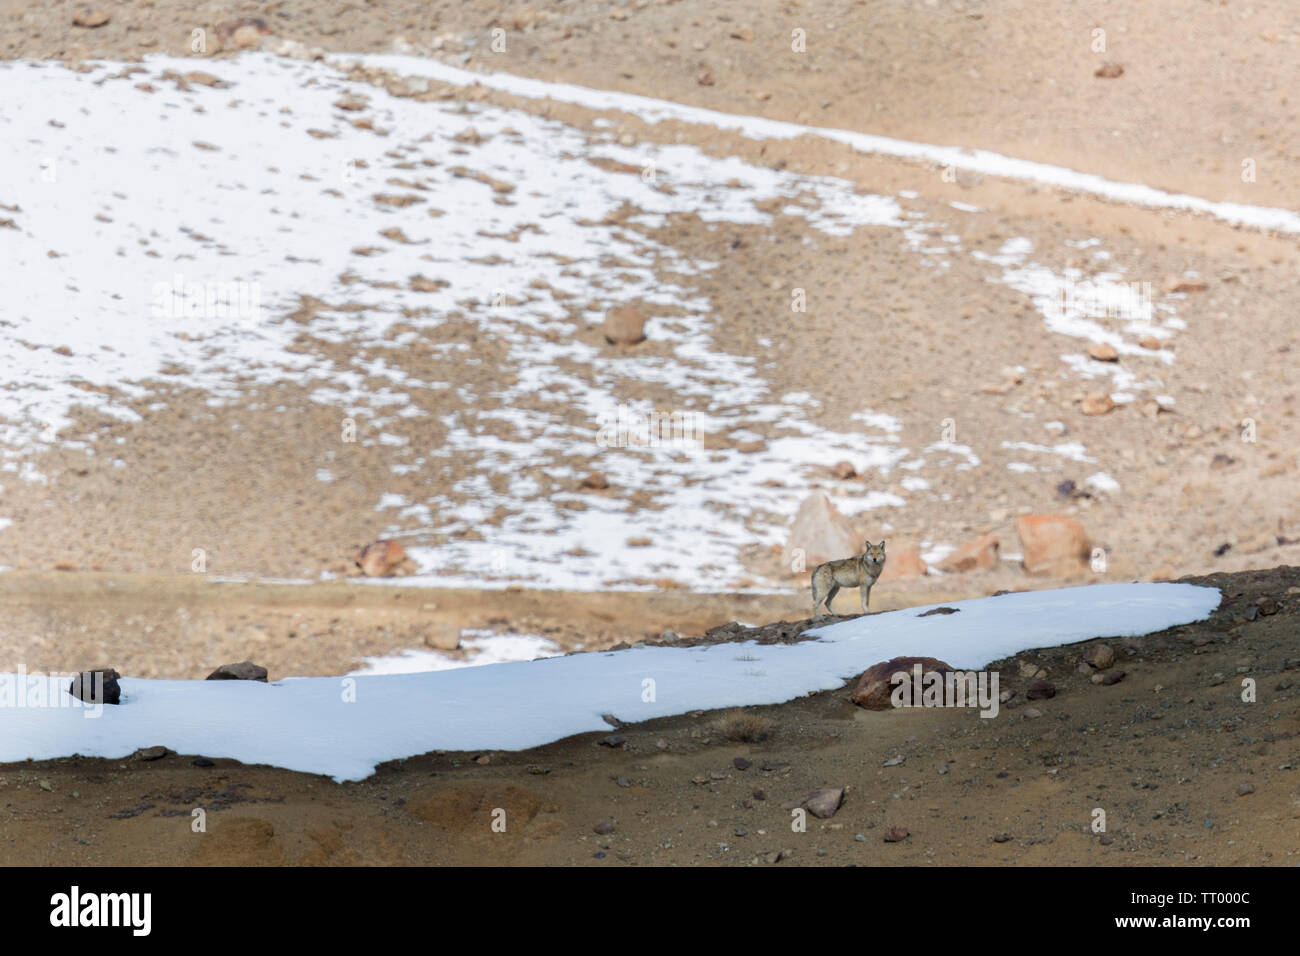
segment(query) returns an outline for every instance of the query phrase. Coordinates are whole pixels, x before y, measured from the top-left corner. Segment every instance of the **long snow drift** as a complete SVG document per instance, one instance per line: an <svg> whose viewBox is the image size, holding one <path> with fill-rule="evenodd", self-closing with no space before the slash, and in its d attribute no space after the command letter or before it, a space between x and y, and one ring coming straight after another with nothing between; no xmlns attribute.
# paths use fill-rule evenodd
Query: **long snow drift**
<svg viewBox="0 0 1300 956"><path fill-rule="evenodd" d="M164 745L176 751L328 775L339 781L365 779L380 763L431 751L521 750L580 733L609 729L602 714L639 721L704 709L779 703L809 693L837 688L872 664L899 655L929 655L962 669L975 669L1023 650L1102 637L1137 636L1206 618L1220 603L1218 590L1179 583L1103 585L1012 594L953 603L958 613L921 617L933 605L865 616L812 631L819 639L791 645L731 643L692 648L650 647L416 674L293 679L275 683L122 679L122 703L95 711L65 694L29 696L34 676L0 675L0 762L78 755L117 758L145 746Z"/></svg>
<svg viewBox="0 0 1300 956"><path fill-rule="evenodd" d="M860 152L920 160L983 174L1038 182L1048 185L1090 193L1106 199L1149 207L1175 209L1204 214L1232 224L1289 233L1300 233L1300 214L1287 209L1218 201L1162 190L1141 184L1117 181L1069 168L1010 157L982 149L921 143L855 131L718 111L645 96L540 80L499 72L483 73L454 67L432 59L396 54L370 54L332 56L333 63L358 62L370 66L458 85L474 84L528 98L556 100L595 110L617 110L635 115L649 123L672 121L714 126L722 130L733 130L753 139L789 139L810 135L840 142Z"/></svg>

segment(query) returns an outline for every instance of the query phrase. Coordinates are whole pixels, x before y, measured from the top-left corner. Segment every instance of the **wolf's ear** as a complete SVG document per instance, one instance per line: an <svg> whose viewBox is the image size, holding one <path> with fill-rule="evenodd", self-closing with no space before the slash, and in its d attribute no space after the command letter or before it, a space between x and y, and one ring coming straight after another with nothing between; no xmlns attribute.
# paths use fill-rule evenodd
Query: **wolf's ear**
<svg viewBox="0 0 1300 956"><path fill-rule="evenodd" d="M883 538L880 545L880 549L882 552L886 550L885 549L886 543L884 539Z"/></svg>

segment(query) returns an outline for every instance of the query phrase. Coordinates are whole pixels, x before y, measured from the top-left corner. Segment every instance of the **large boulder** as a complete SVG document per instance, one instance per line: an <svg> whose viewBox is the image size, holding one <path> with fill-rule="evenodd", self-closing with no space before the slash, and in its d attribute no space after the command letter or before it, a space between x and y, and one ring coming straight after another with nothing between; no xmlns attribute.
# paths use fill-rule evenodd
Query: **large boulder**
<svg viewBox="0 0 1300 956"><path fill-rule="evenodd" d="M824 493L816 492L804 500L793 522L788 540L781 557L782 566L794 575L803 576L812 572L816 566L827 561L851 557L862 552L864 542L856 533L849 518L839 512Z"/></svg>
<svg viewBox="0 0 1300 956"><path fill-rule="evenodd" d="M1054 515L1027 515L1017 518L1016 529L1022 545L1022 560L1025 571L1030 574L1058 577L1077 576L1086 570L1090 556L1090 543L1082 524L1076 519Z"/></svg>
<svg viewBox="0 0 1300 956"><path fill-rule="evenodd" d="M862 674L851 695L851 700L858 705L871 710L892 710L891 699L895 689L902 685L893 683L892 679L895 674L901 672L907 676L908 683L912 683L914 665L920 664L923 675L932 672L948 673L954 670L952 666L935 658L902 656L873 665ZM919 700L922 688L913 686L912 699Z"/></svg>
<svg viewBox="0 0 1300 956"><path fill-rule="evenodd" d="M890 540L888 545L885 565L880 576L880 580L889 580L921 577L927 573L928 567L922 557L918 546L910 542Z"/></svg>
<svg viewBox="0 0 1300 956"><path fill-rule="evenodd" d="M952 572L963 572L975 570L992 570L998 567L1000 540L995 534L987 534L960 547L940 561L937 566L940 570Z"/></svg>

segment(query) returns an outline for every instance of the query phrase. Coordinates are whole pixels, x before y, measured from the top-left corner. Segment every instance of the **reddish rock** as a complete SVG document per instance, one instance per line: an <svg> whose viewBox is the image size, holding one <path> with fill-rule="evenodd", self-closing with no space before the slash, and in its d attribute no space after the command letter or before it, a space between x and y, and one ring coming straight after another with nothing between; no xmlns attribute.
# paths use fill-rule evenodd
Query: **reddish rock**
<svg viewBox="0 0 1300 956"><path fill-rule="evenodd" d="M1086 396L1083 400L1080 407L1083 414L1092 416L1103 415L1111 411L1116 407L1114 402L1108 394L1099 393Z"/></svg>
<svg viewBox="0 0 1300 956"><path fill-rule="evenodd" d="M781 557L782 566L797 575L804 576L810 574L816 566L827 561L847 558L862 552L863 542L854 530L850 519L840 513L824 493L815 492L802 503L792 525L789 537ZM803 560L800 568L798 560L801 552Z"/></svg>
<svg viewBox="0 0 1300 956"><path fill-rule="evenodd" d="M921 577L925 575L928 567L922 558L919 549L911 543L903 542L889 545L886 563L880 576L880 580L888 580Z"/></svg>
<svg viewBox="0 0 1300 956"><path fill-rule="evenodd" d="M581 485L582 489L595 490L604 490L609 487L609 483L605 476L601 472L593 471L582 480Z"/></svg>
<svg viewBox="0 0 1300 956"><path fill-rule="evenodd" d="M400 544L392 540L380 539L362 548L356 558L356 564L366 576L376 577L391 576L400 565L408 559L406 553Z"/></svg>
<svg viewBox="0 0 1300 956"><path fill-rule="evenodd" d="M1116 78L1121 77L1124 73L1124 68L1122 64L1107 61L1095 70L1094 75L1099 78Z"/></svg>
<svg viewBox="0 0 1300 956"><path fill-rule="evenodd" d="M978 569L983 570L993 570L999 565L999 538L993 534L987 534L962 546L944 558L937 566L940 570L962 572Z"/></svg>
<svg viewBox="0 0 1300 956"><path fill-rule="evenodd" d="M900 672L906 674L909 684L914 676L913 666L920 663L923 675L935 671L946 674L954 669L945 662L934 658L901 656L871 666L860 677L851 695L851 701L869 710L892 710L891 698L896 688L902 686L892 682L893 675ZM912 691L912 699L917 700L922 688L914 687Z"/></svg>
<svg viewBox="0 0 1300 956"><path fill-rule="evenodd" d="M883 838L884 842L893 843L900 842L907 838L910 834L907 828L898 826L889 829L885 834Z"/></svg>
<svg viewBox="0 0 1300 956"><path fill-rule="evenodd" d="M1090 543L1081 523L1074 518L1052 515L1024 515L1016 520L1016 530L1021 542L1024 568L1028 574L1067 577L1080 574L1087 568L1090 555Z"/></svg>
<svg viewBox="0 0 1300 956"><path fill-rule="evenodd" d="M607 310L603 326L604 337L608 343L621 345L633 345L645 340L644 327L646 317L642 310L634 305L620 305Z"/></svg>
<svg viewBox="0 0 1300 956"><path fill-rule="evenodd" d="M841 461L832 467L831 471L834 477L841 480L846 480L854 478L857 474L854 466L849 461Z"/></svg>
<svg viewBox="0 0 1300 956"><path fill-rule="evenodd" d="M1119 353L1112 345L1105 343L1095 343L1089 347L1088 355L1095 360L1105 362L1119 362Z"/></svg>

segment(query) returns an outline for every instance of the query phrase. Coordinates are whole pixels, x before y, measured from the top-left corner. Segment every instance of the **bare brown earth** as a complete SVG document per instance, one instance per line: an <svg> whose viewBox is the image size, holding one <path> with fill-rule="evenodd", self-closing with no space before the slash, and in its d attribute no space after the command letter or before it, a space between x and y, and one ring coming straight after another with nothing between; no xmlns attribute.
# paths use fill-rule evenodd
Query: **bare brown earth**
<svg viewBox="0 0 1300 956"><path fill-rule="evenodd" d="M644 123L617 113L618 134L649 142L689 141L711 153L807 173L839 175L872 192L919 191L910 206L961 235L962 247L992 254L1010 237L1027 236L1049 268L1099 268L1062 242L1096 236L1130 280L1153 283L1194 268L1209 285L1177 302L1188 328L1177 335L1173 366L1137 354L1122 361L1140 376L1158 375L1176 410L1147 416L1138 401L1101 416L1084 415L1080 400L1097 385L1063 373L1060 354L1087 344L1047 332L1023 295L993 281L999 270L970 263L918 280L917 260L897 230L860 229L843 239L820 234L799 217L778 216L774 225L709 229L693 216L674 216L653 238L720 267L683 283L715 304L721 348L758 359L773 392L810 391L819 403L813 424L838 428L863 405L899 418L907 447L926 447L950 418L983 461L884 512L870 536L959 543L986 532L998 532L1008 553L1019 549L1011 524L1020 512L1061 512L1081 517L1115 580L1264 567L1300 561L1295 360L1300 334L1283 303L1295 299L1297 241L988 176L944 181L937 167L860 154L817 139L759 142L704 127ZM1295 126L1277 112L1295 33L1281 4L1241 11L1207 4L1181 14L1178 38L1168 37L1168 4L1149 4L1109 28L1110 43L1124 45L1125 76L1094 79L1091 52L1070 57L1062 36L1092 29L1091 14L1064 4L1034 5L1034 23L1055 24L1045 35L1020 24L1029 8L1014 4L845 6L815 14L835 26L833 48L791 64L762 45L803 13L796 5L564 4L513 27L515 6L387 4L323 11L304 3L181 6L165 2L113 7L113 21L98 30L73 30L62 7L16 6L9 15L6 56L130 56L159 49L183 55L191 23L208 30L231 15L262 15L279 35L332 50L389 50L398 37L449 61L668 97L699 105L992 149L1204 195L1263 204L1292 202L1293 177L1263 177L1248 190L1205 178L1224 150L1206 140L1220 124L1229 142L1258 144L1274 165L1289 154ZM213 574L309 578L347 568L353 549L385 530L373 505L385 491L420 499L447 492L474 464L452 461L442 474L392 474L406 451L372 443L339 447L338 410L312 401L298 384L255 387L216 414L204 392L160 376L138 401L118 396L143 419L133 424L88 409L59 439L118 444L112 459L59 449L31 457L49 484L5 483L4 565L21 570L187 571L195 547L203 547ZM469 322L450 322L442 334L472 343L486 361L449 370L420 350L322 342L305 327L298 347L347 372L380 358L423 381L456 379L474 396L496 393L512 372ZM1089 466L1051 458L1037 474L1007 470L1022 455L1001 443L1057 441L1041 425L1054 419L1097 460ZM598 114L580 108L454 88L439 93L518 107L586 128ZM1055 488L1099 468L1114 476L1122 492L1064 501ZM414 388L412 403L454 415L459 395ZM835 495L902 490L894 481L834 482L824 483ZM779 573L774 554L756 548L743 556L754 581ZM494 26L508 21L514 54L493 54L482 47ZM492 519L480 529L421 532L420 542L437 546L453 535L491 533ZM809 311L791 321L789 288L809 289ZM1080 125L1081 135L1060 139L1044 112ZM648 386L638 397L676 407L682 399ZM412 438L434 448L445 438L434 422ZM948 220L952 198L984 210ZM770 100L740 93L760 75ZM1011 363L1026 369L1012 387L1000 373ZM1246 417L1259 425L1256 443L1241 440ZM339 475L330 485L312 478L326 464ZM705 65L720 79L709 87L694 80ZM1258 92L1227 108L1224 99L1245 88ZM1200 46L1192 38L1212 29L1216 43ZM1113 129L1142 131L1138 140L1111 136ZM538 473L543 495L562 489Z"/></svg>
<svg viewBox="0 0 1300 956"><path fill-rule="evenodd" d="M1012 474L998 451L942 489L952 500L918 494L888 514L894 536L957 542L994 530L1013 551L1016 513L1048 510L1079 516L1110 560L1102 581L1209 574L1229 600L1212 621L1121 645L1122 684L1098 688L1073 672L1081 649L1046 649L1035 658L1062 690L1033 721L1014 708L989 721L967 712L862 713L839 690L756 711L775 726L762 744L722 740L709 713L620 729L628 743L611 750L588 734L523 754L432 754L388 766L358 785L224 761L202 770L177 754L152 762L79 759L0 768L0 863L595 863L744 863L792 848L791 863L1295 864L1300 853L1296 691L1297 621L1300 551L1295 301L1300 257L1295 240L984 176L944 182L935 167L857 154L819 140L757 143L726 133L617 115L618 133L852 181L868 192L918 191L913 207L939 219L953 198L984 209L958 221L964 247L994 253L1008 237L1029 236L1052 268L1078 265L1061 241L1096 235L1135 282L1198 270L1209 286L1181 302L1177 360L1164 375L1177 413L1146 416L1132 405L1097 418L1080 413L1081 384L1058 381L1061 344L1015 293L975 272L916 281L916 263L896 234L823 237L798 218L710 232L688 217L673 219L656 237L721 266L692 281L716 306L728 351L763 357L773 391L810 390L828 427L865 405L900 417L908 444L928 445L949 416L986 445L1046 438L1023 428L1022 414L1059 419L1121 485L1122 495L1065 502L1054 487L1085 473L1065 462L1051 474ZM113 19L96 31L70 28L71 4L0 3L0 56L75 59L189 52L190 32L235 16L264 16L277 35L333 51L390 51L396 38L451 63L663 97L710 108L995 151L1215 199L1298 208L1300 18L1289 3L1152 3L1120 11L1096 2L814 4L743 2L508 4L483 3L103 3ZM158 380L135 425L89 413L62 438L114 442L123 467L58 449L34 459L48 484L5 481L1 593L0 669L48 670L108 664L133 677L201 677L218 664L251 657L277 676L338 673L370 655L422 645L442 628L482 627L547 634L567 649L594 649L676 630L689 636L734 619L757 624L806 614L804 595L583 594L217 583L187 574L192 547L207 548L212 576L309 577L346 568L354 547L377 534L376 497L399 488L390 448L351 446L349 461L335 461L338 415L288 385L259 389L213 415L203 393ZM1044 584L1008 569L875 589L873 611ZM851 787L840 814L794 835L780 804L820 785ZM592 112L479 91L455 92L589 126ZM983 392L1009 361L1009 341L1026 379L1004 394ZM1285 603L1282 613L1243 624L1246 605L1265 593ZM304 336L304 346L341 363L372 358ZM461 373L476 393L498 386L491 361ZM789 321L788 288L813 289L808 315ZM1112 844L1087 831L1094 807L1107 809ZM1258 677L1260 704L1240 703L1240 677ZM324 486L311 479L328 455L341 480ZM209 807L208 834L190 833L190 810ZM755 577L774 572L772 554L746 556ZM808 29L808 53L790 53L790 30ZM486 813L507 809L508 832L492 834ZM504 25L508 53L489 52L490 30ZM1125 65L1115 80L1092 75L1103 59ZM1242 418L1259 421L1259 441L1240 441ZM901 824L912 836L884 845L879 834ZM1091 51L1092 29L1106 29L1107 53ZM1258 181L1241 182L1242 160L1256 159ZM846 335L847 322L866 322L873 335ZM1003 683L1024 695L1014 662Z"/></svg>
<svg viewBox="0 0 1300 956"><path fill-rule="evenodd" d="M805 616L809 600L802 594L700 595L685 591L576 593L516 588L491 591L362 586L349 582L296 585L212 581L204 576L12 572L0 576L0 609L4 639L0 671L57 672L109 664L125 675L144 678L202 679L221 664L251 658L269 670L270 678L337 675L360 667L363 657L395 654L408 648L456 649L456 635L467 629L543 635L567 651L604 649L619 643L658 640L667 629L689 638L730 620L753 624ZM957 600L980 593L955 589L937 592L879 586L872 593L872 610L890 610L936 600ZM836 609L856 608L855 597L840 597Z"/></svg>
<svg viewBox="0 0 1300 956"><path fill-rule="evenodd" d="M1300 568L1192 579L1222 589L1226 600L1208 621L1135 639L1111 640L1124 680L1107 688L1076 673L1085 645L1044 649L992 664L1015 697L991 720L966 709L865 712L848 701L848 687L746 712L741 726L760 740L727 739L732 714L697 713L583 735L518 753L434 753L388 764L363 782L338 785L325 778L221 760L200 769L191 755L170 754L156 761L73 758L0 767L0 804L5 814L0 863L25 865L112 864L289 865L565 864L988 865L1294 865L1300 861L1300 639ZM806 833L793 832L786 804L820 787L845 787L845 802L830 820L809 816ZM1028 673L1042 670L1059 690L1053 699L1027 702ZM191 830L195 808L206 810L206 833ZM1243 703L1243 679L1257 685L1257 703ZM885 843L882 835L899 826L910 834L900 842ZM1105 833L1091 829L1098 809L1105 812ZM491 828L496 810L504 810L505 832ZM1275 614L1259 613L1269 598L1282 604Z"/></svg>

